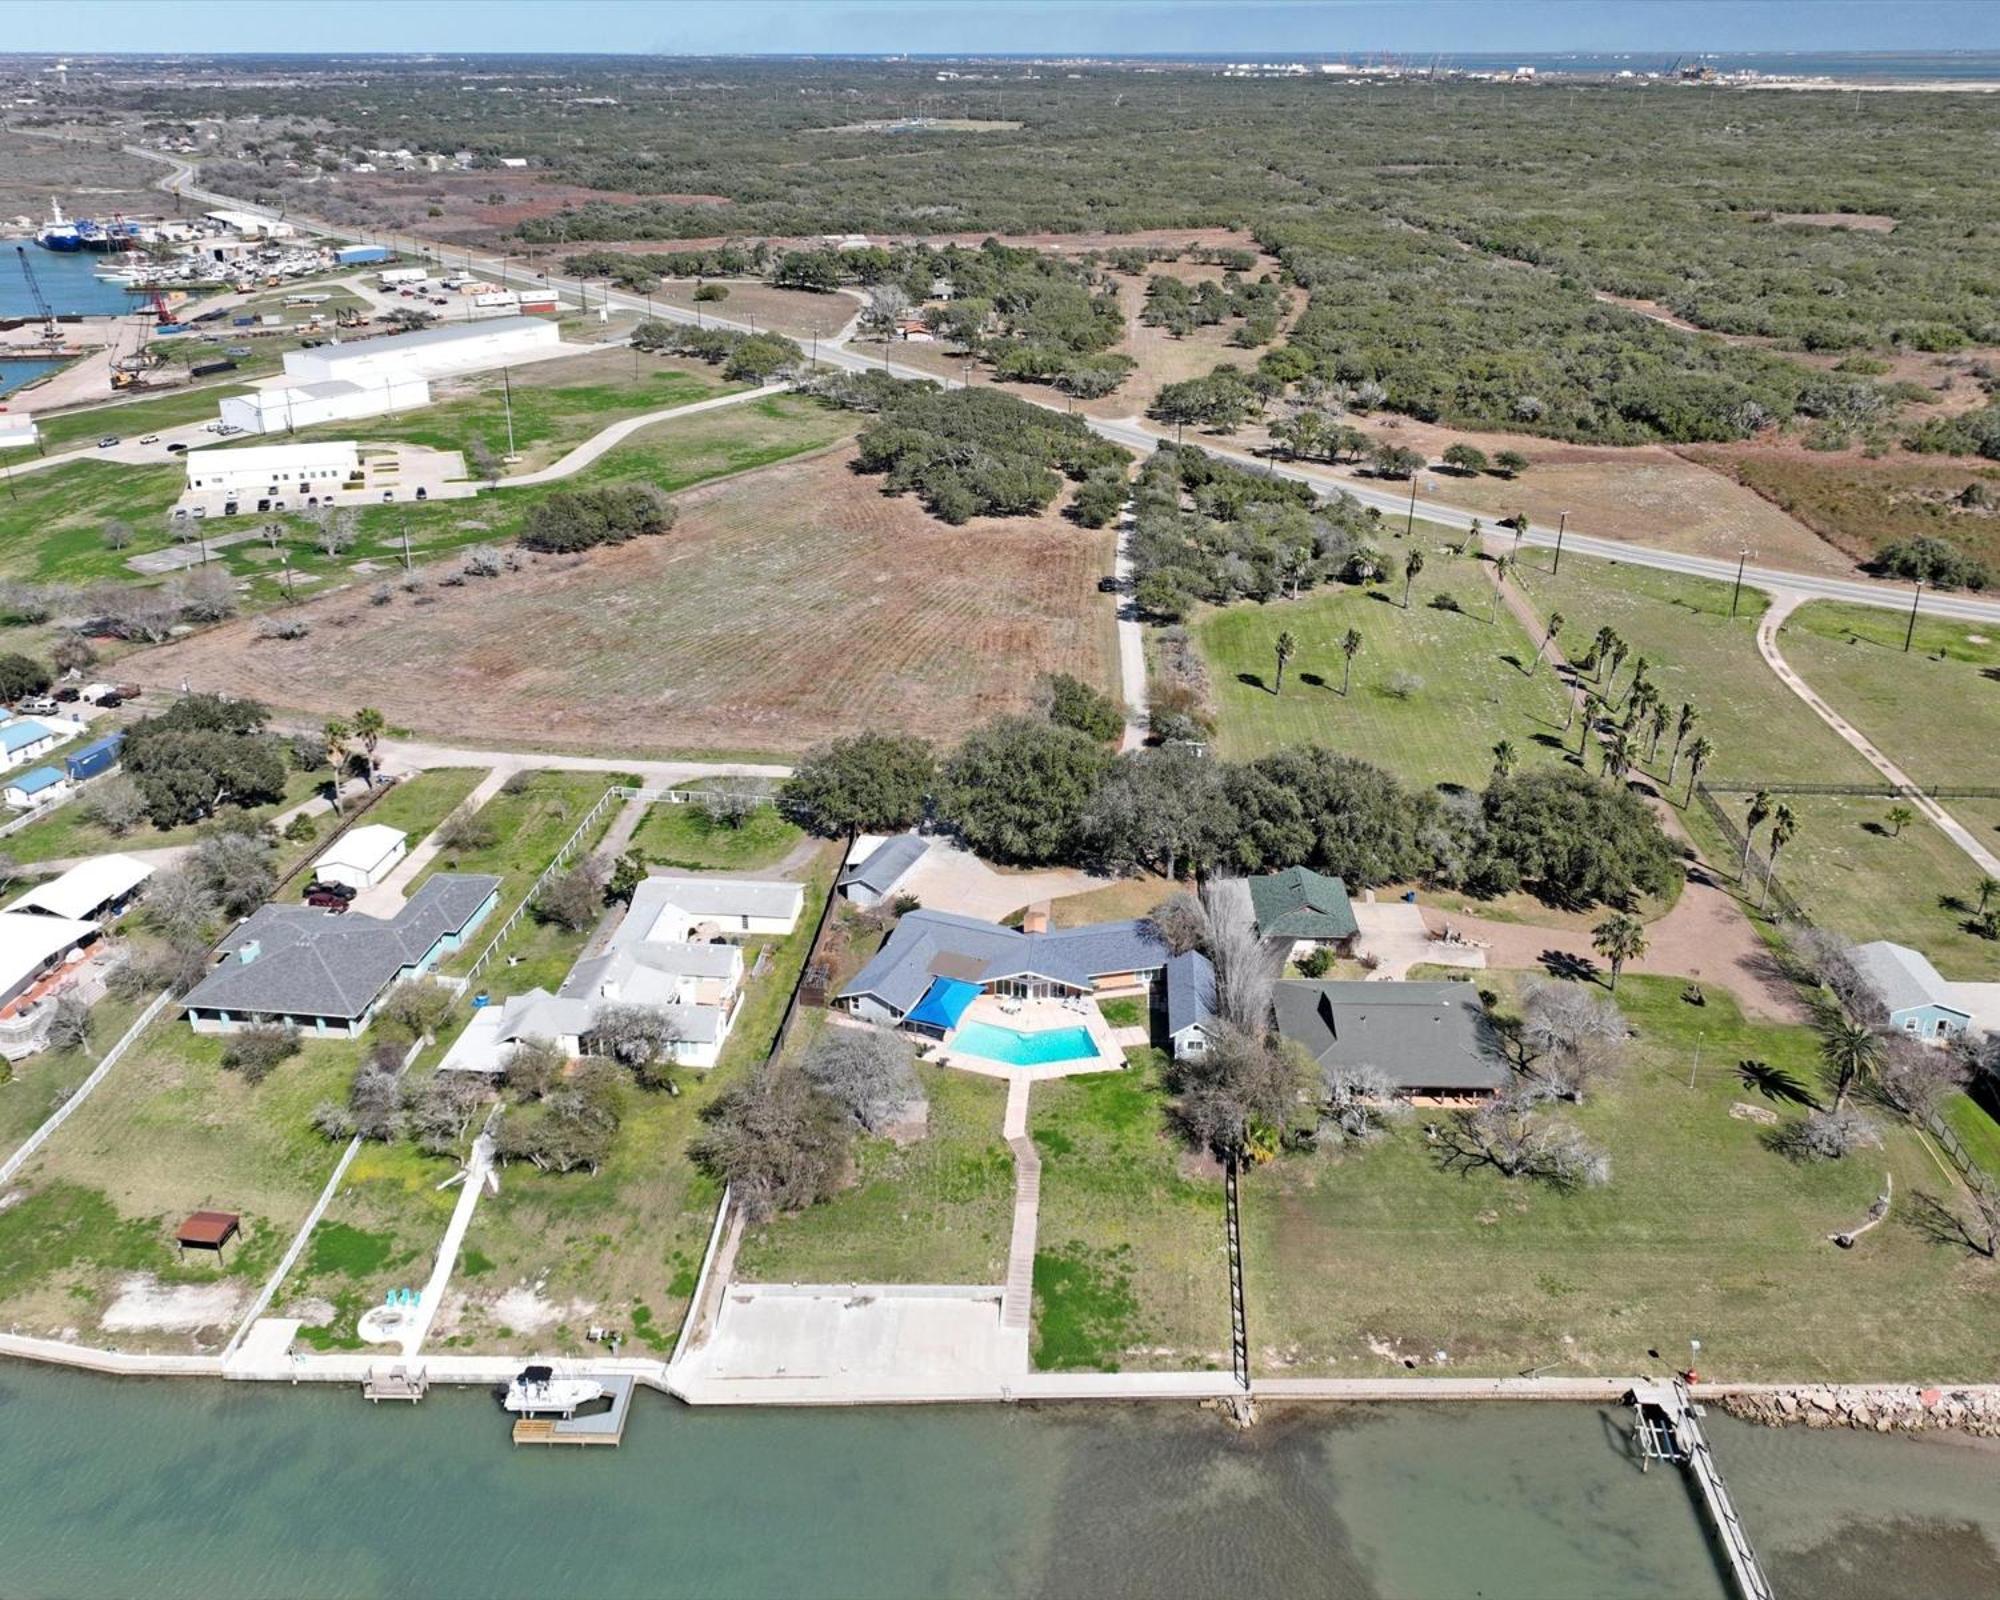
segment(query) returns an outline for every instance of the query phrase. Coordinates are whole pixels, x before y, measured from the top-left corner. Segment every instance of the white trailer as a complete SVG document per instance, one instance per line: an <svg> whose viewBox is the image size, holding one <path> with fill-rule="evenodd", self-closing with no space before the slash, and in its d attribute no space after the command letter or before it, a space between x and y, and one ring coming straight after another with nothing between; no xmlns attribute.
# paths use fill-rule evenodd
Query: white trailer
<svg viewBox="0 0 2000 1600"><path fill-rule="evenodd" d="M378 280L381 286L385 288L423 283L428 279L428 269L421 267L388 268L379 273Z"/></svg>

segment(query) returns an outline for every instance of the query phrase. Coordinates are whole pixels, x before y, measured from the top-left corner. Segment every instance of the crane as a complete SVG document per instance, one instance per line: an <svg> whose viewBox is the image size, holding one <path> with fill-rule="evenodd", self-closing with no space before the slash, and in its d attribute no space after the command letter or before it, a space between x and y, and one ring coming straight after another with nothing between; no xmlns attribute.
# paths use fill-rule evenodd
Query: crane
<svg viewBox="0 0 2000 1600"><path fill-rule="evenodd" d="M22 273L37 313L44 325L44 339L52 345L60 342L60 336L54 315L42 291L30 264L25 247L17 245L16 250Z"/></svg>

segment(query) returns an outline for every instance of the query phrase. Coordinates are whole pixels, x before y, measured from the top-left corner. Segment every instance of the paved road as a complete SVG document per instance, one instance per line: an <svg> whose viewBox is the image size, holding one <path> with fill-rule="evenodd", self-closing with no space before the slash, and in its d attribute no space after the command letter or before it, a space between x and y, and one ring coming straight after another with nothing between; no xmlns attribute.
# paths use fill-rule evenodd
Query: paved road
<svg viewBox="0 0 2000 1600"><path fill-rule="evenodd" d="M1778 648L1777 634L1786 619L1806 598L1798 593L1780 592L1760 622L1756 638L1761 655L1781 681L1827 725L1890 782L1909 791L1908 801L1931 821L1986 874L2000 879L2000 859L1933 799L1922 793L1905 771L1882 754L1867 737L1827 704L1790 666Z"/></svg>

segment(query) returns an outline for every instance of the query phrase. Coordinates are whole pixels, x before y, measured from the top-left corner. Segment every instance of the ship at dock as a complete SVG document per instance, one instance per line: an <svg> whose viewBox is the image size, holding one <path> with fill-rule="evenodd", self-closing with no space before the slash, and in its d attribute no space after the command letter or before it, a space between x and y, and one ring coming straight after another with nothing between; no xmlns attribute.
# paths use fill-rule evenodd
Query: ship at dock
<svg viewBox="0 0 2000 1600"><path fill-rule="evenodd" d="M67 219L58 201L51 199L49 220L35 236L38 246L59 253L122 251L131 249L139 242L141 233L139 225L117 217L106 223L87 218Z"/></svg>

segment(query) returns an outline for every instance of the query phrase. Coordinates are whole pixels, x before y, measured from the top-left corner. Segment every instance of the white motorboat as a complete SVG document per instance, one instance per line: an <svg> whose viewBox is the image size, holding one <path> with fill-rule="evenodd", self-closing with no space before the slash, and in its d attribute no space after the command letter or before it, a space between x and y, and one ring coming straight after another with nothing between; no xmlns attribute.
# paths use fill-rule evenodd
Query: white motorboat
<svg viewBox="0 0 2000 1600"><path fill-rule="evenodd" d="M508 1412L524 1416L570 1418L581 1407L606 1396L607 1392L600 1382L587 1378L558 1376L552 1367L545 1365L529 1365L515 1378L507 1390L503 1404Z"/></svg>

